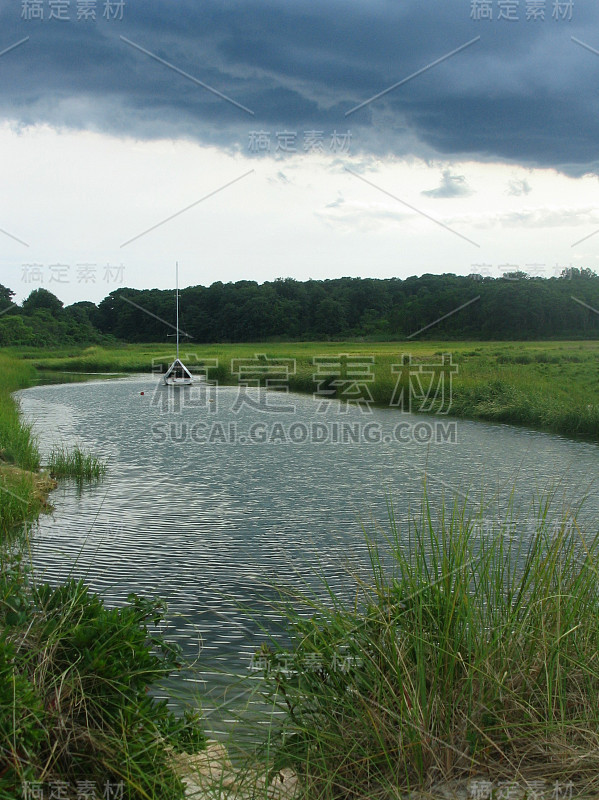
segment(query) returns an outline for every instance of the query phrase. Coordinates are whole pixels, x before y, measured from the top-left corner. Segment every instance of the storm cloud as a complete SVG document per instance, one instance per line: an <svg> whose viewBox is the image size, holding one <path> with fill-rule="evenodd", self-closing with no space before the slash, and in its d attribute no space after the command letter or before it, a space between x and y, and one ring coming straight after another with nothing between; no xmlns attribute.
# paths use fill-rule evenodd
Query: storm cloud
<svg viewBox="0 0 599 800"><path fill-rule="evenodd" d="M552 17L554 0L547 0L544 19L526 19L528 0L519 0L517 22L499 18L500 8L492 1L493 19L472 19L471 0L319 2L177 0L127 0L122 20L102 18L105 0L97 0L97 19L77 19L77 0L70 0L70 20L49 19L50 9L44 0L45 19L27 19L22 0L7 0L0 9L0 52L25 39L0 57L0 116L17 127L46 123L61 128L94 130L133 138L183 138L245 152L254 132L270 133L268 153L278 155L276 132L297 132L296 148L301 150L306 132L321 131L325 140L336 132L351 132L352 152L368 155L466 158L554 168L575 175L599 171L599 105L596 89L599 78L599 55L573 41L573 37L599 51L599 7L575 2L571 20ZM460 183L451 178L434 191L449 192L460 193Z"/></svg>

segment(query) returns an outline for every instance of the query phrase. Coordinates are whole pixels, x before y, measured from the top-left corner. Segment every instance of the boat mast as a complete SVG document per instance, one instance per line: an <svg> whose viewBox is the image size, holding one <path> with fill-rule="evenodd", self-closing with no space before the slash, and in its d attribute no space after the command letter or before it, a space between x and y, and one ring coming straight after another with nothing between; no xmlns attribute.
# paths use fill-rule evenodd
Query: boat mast
<svg viewBox="0 0 599 800"><path fill-rule="evenodd" d="M177 361L179 358L179 298L178 275L178 260L176 263L176 353Z"/></svg>

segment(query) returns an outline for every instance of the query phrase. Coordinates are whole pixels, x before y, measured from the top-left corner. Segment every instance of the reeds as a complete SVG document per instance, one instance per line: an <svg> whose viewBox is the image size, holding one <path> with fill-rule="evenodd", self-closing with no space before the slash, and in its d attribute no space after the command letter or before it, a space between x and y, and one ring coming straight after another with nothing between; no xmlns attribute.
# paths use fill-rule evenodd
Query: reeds
<svg viewBox="0 0 599 800"><path fill-rule="evenodd" d="M9 532L25 520L36 517L44 506L44 498L35 475L31 474L39 468L40 458L36 439L30 426L21 422L19 403L12 397L11 392L28 385L35 372L32 366L0 354L0 539L4 538Z"/></svg>
<svg viewBox="0 0 599 800"><path fill-rule="evenodd" d="M55 446L49 455L47 467L51 475L56 478L72 478L89 481L101 479L106 473L106 465L94 455L85 452L77 446L70 448L62 446Z"/></svg>
<svg viewBox="0 0 599 800"><path fill-rule="evenodd" d="M399 797L417 788L432 791L441 783L479 778L498 786L506 782L544 782L548 791L572 781L580 792L599 792L599 538L584 538L576 520L565 515L559 523L550 523L547 503L537 507L533 516L514 527L509 515L491 531L466 515L465 504L442 509L435 518L425 498L420 516L401 532L393 516L384 548L374 535L367 536L371 559L370 577L357 579L353 602L339 596L324 582L324 602L313 596L288 594L277 607L284 614L292 641L274 638L262 651L266 700L285 714L282 724L274 723L267 744L276 764L291 767L300 777L310 800Z"/></svg>

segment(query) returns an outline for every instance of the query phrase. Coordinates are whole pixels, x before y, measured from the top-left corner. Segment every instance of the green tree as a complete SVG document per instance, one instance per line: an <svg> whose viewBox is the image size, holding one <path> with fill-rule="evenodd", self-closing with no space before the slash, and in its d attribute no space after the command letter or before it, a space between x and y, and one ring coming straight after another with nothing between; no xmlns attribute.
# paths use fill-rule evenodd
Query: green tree
<svg viewBox="0 0 599 800"><path fill-rule="evenodd" d="M0 284L0 306L4 307L8 304L12 304L12 299L15 293L7 287Z"/></svg>
<svg viewBox="0 0 599 800"><path fill-rule="evenodd" d="M40 310L47 310L55 316L59 315L63 308L63 303L53 294L42 287L31 292L27 299L23 301L22 308L28 314Z"/></svg>
<svg viewBox="0 0 599 800"><path fill-rule="evenodd" d="M35 343L35 338L33 329L27 325L22 317L10 314L0 317L0 345L4 346L19 345L31 345Z"/></svg>

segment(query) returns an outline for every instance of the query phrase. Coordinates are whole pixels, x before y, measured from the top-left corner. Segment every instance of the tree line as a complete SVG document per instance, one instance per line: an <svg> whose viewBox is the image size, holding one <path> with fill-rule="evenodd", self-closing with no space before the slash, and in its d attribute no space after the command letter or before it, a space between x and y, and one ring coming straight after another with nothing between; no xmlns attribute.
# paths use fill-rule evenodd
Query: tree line
<svg viewBox="0 0 599 800"><path fill-rule="evenodd" d="M188 287L180 291L180 329L190 340L207 343L276 340L320 340L350 338L387 339L424 338L487 339L595 338L599 336L599 276L589 269L570 268L553 278L530 277L522 272L507 274L500 278L448 274L386 279L351 278L299 281L289 278L261 283L245 281ZM0 286L0 345L51 346L61 344L118 340L128 342L166 341L175 323L175 296L173 290L118 288L98 304L82 301L66 307L47 289L35 289L19 307L12 302L13 291Z"/></svg>

